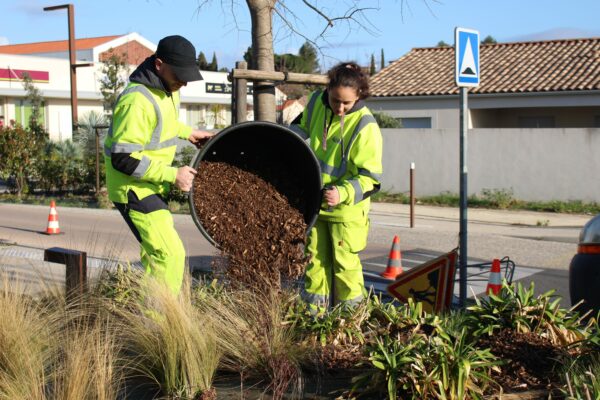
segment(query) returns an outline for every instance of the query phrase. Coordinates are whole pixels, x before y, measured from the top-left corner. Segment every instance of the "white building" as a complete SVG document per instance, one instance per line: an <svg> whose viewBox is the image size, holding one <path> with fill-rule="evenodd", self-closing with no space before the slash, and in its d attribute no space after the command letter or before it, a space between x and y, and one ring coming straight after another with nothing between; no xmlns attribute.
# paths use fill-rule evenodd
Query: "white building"
<svg viewBox="0 0 600 400"><path fill-rule="evenodd" d="M27 101L22 78L25 73L29 74L44 99L42 114L43 123L52 140L64 140L72 138L70 94L70 71L68 49L68 40L60 41L0 46L0 115L7 125L12 120L26 125L30 111ZM78 115L80 119L89 111L104 112L100 90L103 62L113 53L125 55L130 66L125 78L147 57L154 53L156 46L136 33L126 35L101 37L76 40L77 63L93 63L93 66L77 68L77 83ZM225 72L202 71L204 80L190 83L181 89L181 103L180 120L194 127L204 126L209 128L229 125L231 120L231 85ZM249 94L247 101L251 108L252 98Z"/></svg>

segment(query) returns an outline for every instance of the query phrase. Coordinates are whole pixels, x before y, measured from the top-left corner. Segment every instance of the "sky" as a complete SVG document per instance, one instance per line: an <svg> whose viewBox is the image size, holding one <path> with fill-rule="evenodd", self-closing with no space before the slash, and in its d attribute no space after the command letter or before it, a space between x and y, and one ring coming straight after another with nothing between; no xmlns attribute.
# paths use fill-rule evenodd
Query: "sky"
<svg viewBox="0 0 600 400"><path fill-rule="evenodd" d="M386 63L398 58L416 47L434 47L440 40L453 45L455 26L479 30L481 39L490 35L499 42L506 42L589 37L600 37L600 0L313 0L309 2L318 5L328 16L339 16L353 7L365 7L363 12L354 14L358 21L339 20L320 37L326 22L307 7L302 0L280 0L286 7L278 9L302 36L295 34L276 16L274 20L275 52L297 54L299 47L309 38L320 48L320 64L323 70L340 61L353 60L367 66L373 53L379 68L380 53L383 48ZM204 52L209 61L215 52L220 67L232 68L236 61L243 60L243 54L251 43L249 12L245 0L71 0L75 8L75 36L81 38L114 35L136 32L156 44L164 36L178 34L188 38L199 52ZM68 23L66 10L44 12L43 7L67 3L59 1L37 0L0 0L0 44L14 44L68 39Z"/></svg>

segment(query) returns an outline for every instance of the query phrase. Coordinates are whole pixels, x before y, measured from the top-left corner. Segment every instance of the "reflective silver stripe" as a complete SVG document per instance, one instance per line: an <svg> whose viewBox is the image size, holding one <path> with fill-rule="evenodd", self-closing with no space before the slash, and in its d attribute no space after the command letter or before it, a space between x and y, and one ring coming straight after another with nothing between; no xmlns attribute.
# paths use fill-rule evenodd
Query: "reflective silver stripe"
<svg viewBox="0 0 600 400"><path fill-rule="evenodd" d="M355 179L348 180L348 181L353 187L355 192L354 199L354 204L358 203L359 202L364 199L364 196L362 188L360 185L359 181Z"/></svg>
<svg viewBox="0 0 600 400"><path fill-rule="evenodd" d="M349 142L345 156L346 159L348 159L352 145L364 127L370 123L376 122L375 118L371 115L367 114L362 116L360 120L356 126Z"/></svg>
<svg viewBox="0 0 600 400"><path fill-rule="evenodd" d="M318 90L311 98L306 108L307 112L306 125L305 125L310 132L311 130L311 123L312 115L316 101L321 95L323 93L319 91Z"/></svg>
<svg viewBox="0 0 600 400"><path fill-rule="evenodd" d="M322 172L332 176L339 179L343 177L346 172L350 154L350 150L354 141L355 141L358 136L360 132L366 125L370 123L375 122L375 118L371 115L363 115L354 130L350 140L348 146L345 151L342 155L342 163L340 167L336 167L328 165L325 161L319 160Z"/></svg>
<svg viewBox="0 0 600 400"><path fill-rule="evenodd" d="M322 173L323 173L327 174L336 178L342 178L345 173L347 168L347 164L346 159L342 160L342 164L340 167L336 167L328 165L325 161L319 159L319 163L321 168Z"/></svg>
<svg viewBox="0 0 600 400"><path fill-rule="evenodd" d="M131 87L127 87L118 97L116 102L115 103L116 106L122 97L130 93L135 92L141 91L141 90L137 88L140 86L133 86ZM113 128L112 123L112 119L109 125L108 133L108 137L112 138L112 130Z"/></svg>
<svg viewBox="0 0 600 400"><path fill-rule="evenodd" d="M157 121L157 123L152 135L150 143L145 147L150 149L150 146L158 146L162 130L163 121L162 120L162 114L159 106L155 99L148 88L144 85L140 85L135 87L140 89L137 90L142 93L152 104L155 110Z"/></svg>
<svg viewBox="0 0 600 400"><path fill-rule="evenodd" d="M118 143L114 144L107 154L105 148L105 154L110 157L110 152L129 152L145 150L145 149L152 150L162 149L163 148L172 146L176 144L176 137L168 140L160 144L160 139L163 125L162 114L159 106L149 89L143 85L138 85L136 86L128 87L120 94L117 100L117 105L122 96L130 93L137 92L141 93L151 103L154 108L157 120L157 123L153 131L150 142L149 144L145 145L138 144L139 148L131 151L115 151L115 146L124 150L127 147L120 147L118 146L134 145L132 144L128 144ZM113 129L111 120L108 132L108 136L112 138Z"/></svg>
<svg viewBox="0 0 600 400"><path fill-rule="evenodd" d="M379 174L373 173L368 170L363 168L359 168L358 170L358 174L361 175L369 177L375 180L380 181L382 176L382 174Z"/></svg>
<svg viewBox="0 0 600 400"><path fill-rule="evenodd" d="M142 158L140 162L134 171L131 175L131 176L139 178L142 178L148 169L150 165L150 160L147 156L142 156Z"/></svg>
<svg viewBox="0 0 600 400"><path fill-rule="evenodd" d="M168 147L175 146L176 146L179 139L178 137L174 137L172 138L167 140L163 142L161 142L155 145L151 144L144 146L144 150L156 150Z"/></svg>
<svg viewBox="0 0 600 400"><path fill-rule="evenodd" d="M361 294L353 299L347 300L341 300L340 303L354 307L358 305L364 298L365 297Z"/></svg>
<svg viewBox="0 0 600 400"><path fill-rule="evenodd" d="M330 296L326 295L321 295L310 293L303 289L301 293L301 298L307 303L319 306L327 306L328 301Z"/></svg>
<svg viewBox="0 0 600 400"><path fill-rule="evenodd" d="M293 124L289 126L290 130L291 130L304 140L308 140L309 138L307 134L300 126L296 124Z"/></svg>
<svg viewBox="0 0 600 400"><path fill-rule="evenodd" d="M144 148L145 147L140 144L130 143L114 143L110 149L111 154L112 153L130 153L143 150Z"/></svg>

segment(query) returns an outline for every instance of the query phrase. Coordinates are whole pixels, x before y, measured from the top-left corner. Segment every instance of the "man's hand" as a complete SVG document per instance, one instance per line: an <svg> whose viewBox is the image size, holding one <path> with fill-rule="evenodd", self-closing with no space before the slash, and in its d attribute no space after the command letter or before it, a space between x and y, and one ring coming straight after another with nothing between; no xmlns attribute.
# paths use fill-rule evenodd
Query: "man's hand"
<svg viewBox="0 0 600 400"><path fill-rule="evenodd" d="M198 130L193 130L191 134L188 139L188 140L198 148L201 148L211 137L215 135L214 133L206 131Z"/></svg>
<svg viewBox="0 0 600 400"><path fill-rule="evenodd" d="M189 192L192 186L193 180L197 172L196 170L188 166L185 166L178 168L176 177L175 184L181 191L185 192Z"/></svg>
<svg viewBox="0 0 600 400"><path fill-rule="evenodd" d="M340 202L340 195L338 190L336 186L331 186L324 191L324 199L326 202L328 206L333 207L339 204Z"/></svg>

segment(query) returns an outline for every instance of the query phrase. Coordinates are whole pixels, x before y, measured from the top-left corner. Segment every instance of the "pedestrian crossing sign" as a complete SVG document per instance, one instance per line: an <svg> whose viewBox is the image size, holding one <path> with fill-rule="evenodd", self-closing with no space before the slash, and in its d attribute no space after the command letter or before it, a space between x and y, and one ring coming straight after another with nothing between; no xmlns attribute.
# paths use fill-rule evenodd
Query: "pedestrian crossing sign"
<svg viewBox="0 0 600 400"><path fill-rule="evenodd" d="M480 79L479 32L474 30L457 27L455 30L455 72L456 83L458 86L475 87L479 85Z"/></svg>

